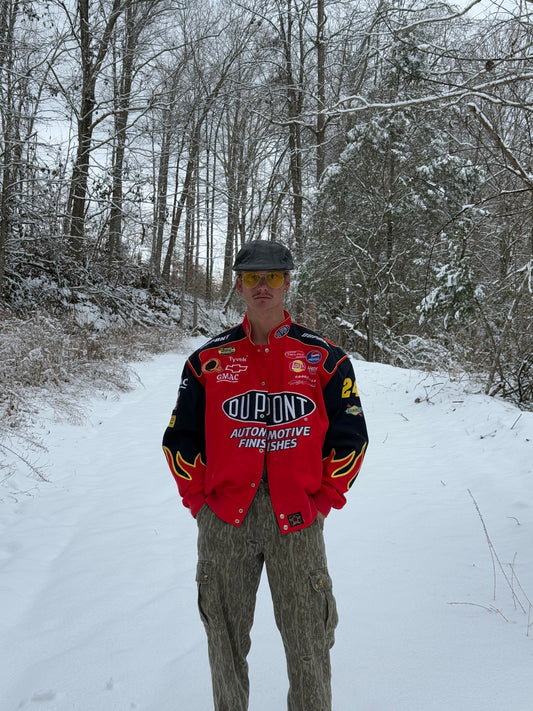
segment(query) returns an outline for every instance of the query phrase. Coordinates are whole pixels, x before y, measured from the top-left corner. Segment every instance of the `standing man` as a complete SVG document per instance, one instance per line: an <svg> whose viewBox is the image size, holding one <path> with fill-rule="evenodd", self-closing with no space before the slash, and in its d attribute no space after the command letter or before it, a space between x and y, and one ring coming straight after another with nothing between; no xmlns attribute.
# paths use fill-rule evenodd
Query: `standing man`
<svg viewBox="0 0 533 711"><path fill-rule="evenodd" d="M235 257L236 288L243 296L247 310L242 323L215 337L191 355L184 368L175 407L162 446L184 502L198 522L198 561L197 574L199 609L207 634L215 711L247 711L249 688L247 659L257 591L262 569L265 564L277 623L285 649L289 682L288 711L331 711L330 651L338 618L327 566L323 534L324 521L331 509L344 507L346 494L360 470L367 442L367 433L351 362L341 348L292 320L284 308L284 297L290 286L290 271L295 268L290 251L279 242L258 240L247 243Z"/></svg>

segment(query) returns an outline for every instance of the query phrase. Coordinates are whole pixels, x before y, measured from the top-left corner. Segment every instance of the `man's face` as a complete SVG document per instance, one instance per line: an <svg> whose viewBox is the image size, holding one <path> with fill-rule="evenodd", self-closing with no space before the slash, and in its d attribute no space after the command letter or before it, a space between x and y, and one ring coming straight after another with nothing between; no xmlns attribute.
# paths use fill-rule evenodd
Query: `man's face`
<svg viewBox="0 0 533 711"><path fill-rule="evenodd" d="M283 310L284 296L290 285L290 275L289 273L273 270L269 271L262 271L244 272L236 277L236 288L243 296L248 310L257 313L276 310Z"/></svg>

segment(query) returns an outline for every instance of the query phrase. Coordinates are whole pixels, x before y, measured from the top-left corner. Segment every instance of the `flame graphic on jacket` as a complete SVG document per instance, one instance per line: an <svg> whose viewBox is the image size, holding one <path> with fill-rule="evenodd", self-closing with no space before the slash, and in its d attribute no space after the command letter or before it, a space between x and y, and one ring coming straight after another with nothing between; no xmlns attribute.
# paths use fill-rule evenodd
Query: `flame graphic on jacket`
<svg viewBox="0 0 533 711"><path fill-rule="evenodd" d="M324 469L331 478L337 478L350 475L351 478L347 485L347 490L351 487L360 470L364 456L366 445L365 443L360 453L353 451L344 457L336 459L335 456L336 452L334 448L324 460Z"/></svg>
<svg viewBox="0 0 533 711"><path fill-rule="evenodd" d="M194 475L206 467L201 458L201 454L199 453L192 464L186 461L181 455L179 451L176 454L175 460L169 448L163 447L164 452L169 466L175 478L176 477L180 477L189 481L193 480Z"/></svg>

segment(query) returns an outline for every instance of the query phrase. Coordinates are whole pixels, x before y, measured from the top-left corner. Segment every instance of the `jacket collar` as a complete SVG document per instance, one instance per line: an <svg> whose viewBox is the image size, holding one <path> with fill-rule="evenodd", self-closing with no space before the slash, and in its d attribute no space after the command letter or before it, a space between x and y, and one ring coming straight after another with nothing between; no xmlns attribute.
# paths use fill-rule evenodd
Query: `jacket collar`
<svg viewBox="0 0 533 711"><path fill-rule="evenodd" d="M288 334L292 320L288 312L284 311L285 319L272 330L269 335L269 344L272 339L280 339L284 337ZM244 331L250 341L251 339L251 325L248 319L248 315L245 314L242 324Z"/></svg>

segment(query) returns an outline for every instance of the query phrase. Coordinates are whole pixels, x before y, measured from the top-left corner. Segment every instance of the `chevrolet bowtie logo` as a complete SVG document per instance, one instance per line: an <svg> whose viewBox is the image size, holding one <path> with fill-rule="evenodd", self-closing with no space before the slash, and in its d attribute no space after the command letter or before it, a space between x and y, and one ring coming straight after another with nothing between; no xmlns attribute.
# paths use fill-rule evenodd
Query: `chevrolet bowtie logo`
<svg viewBox="0 0 533 711"><path fill-rule="evenodd" d="M226 365L225 370L231 373L236 374L247 370L248 366L240 364L232 364L227 366Z"/></svg>

